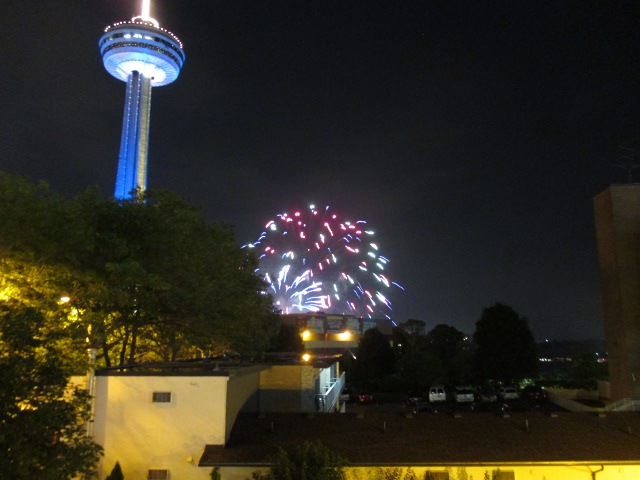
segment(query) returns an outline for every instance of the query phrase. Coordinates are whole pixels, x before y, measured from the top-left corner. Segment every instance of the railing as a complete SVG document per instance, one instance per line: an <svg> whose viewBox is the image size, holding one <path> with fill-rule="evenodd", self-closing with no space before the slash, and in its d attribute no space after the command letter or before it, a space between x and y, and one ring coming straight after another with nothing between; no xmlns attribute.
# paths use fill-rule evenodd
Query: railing
<svg viewBox="0 0 640 480"><path fill-rule="evenodd" d="M640 400L627 398L625 398L607 405L605 408L606 411L627 412L636 412L640 411Z"/></svg>
<svg viewBox="0 0 640 480"><path fill-rule="evenodd" d="M317 410L321 412L332 412L338 400L340 394L343 389L345 382L345 375L343 372L340 377L332 378L328 384L321 388L321 392L317 394L316 398L317 404Z"/></svg>

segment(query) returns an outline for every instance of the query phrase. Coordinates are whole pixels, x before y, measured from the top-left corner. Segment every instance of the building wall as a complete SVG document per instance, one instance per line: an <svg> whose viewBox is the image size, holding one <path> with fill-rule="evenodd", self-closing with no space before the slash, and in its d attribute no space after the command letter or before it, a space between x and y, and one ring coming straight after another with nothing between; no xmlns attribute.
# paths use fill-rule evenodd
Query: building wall
<svg viewBox="0 0 640 480"><path fill-rule="evenodd" d="M230 427L242 406L258 387L258 374L254 372L252 380L251 375L232 376L97 376L95 385L94 422L93 433L96 441L104 447L105 454L100 464L98 478L103 479L119 460L125 478L147 478L148 469L169 469L171 478L207 479L207 472L196 466L206 444L223 445L230 434ZM171 392L171 401L167 403L153 403L152 398L153 392Z"/></svg>
<svg viewBox="0 0 640 480"><path fill-rule="evenodd" d="M459 465L424 467L410 467L418 479L423 479L427 471L435 474L444 473L448 474L448 480L465 480L491 478L494 471L499 470L505 474L503 478L507 480L553 480L557 479L568 480L591 480L595 478L599 480L632 480L640 478L640 465L614 464L605 465L603 471L598 471L604 466L600 464L586 465L569 464L563 465L540 465L536 464L520 465L494 465L489 464L477 466ZM392 478L403 478L407 471L408 467L353 467L347 468L347 480L385 480L384 471L396 470L401 472L401 476ZM251 477L251 473L255 471L267 471L263 468L251 467L222 467L218 469L221 474L221 480L245 480ZM432 478L443 479L447 476L435 476ZM593 477L592 472L597 472Z"/></svg>
<svg viewBox="0 0 640 480"><path fill-rule="evenodd" d="M309 411L307 403L309 395L309 390L311 390L311 396L313 399L313 383L309 381L309 375L303 375L303 370L310 367L301 365L288 365L284 366L272 366L271 369L261 372L260 376L259 411L293 412Z"/></svg>
<svg viewBox="0 0 640 480"><path fill-rule="evenodd" d="M376 328L386 335L391 335L394 322L388 319L378 319L360 318L350 315L319 313L309 313L305 314L280 314L281 321L286 325L296 326L303 335L304 350L316 352L324 351L329 352L343 352L349 349L357 349L362 334L372 328Z"/></svg>
<svg viewBox="0 0 640 480"><path fill-rule="evenodd" d="M268 370L261 372L260 378L259 411L266 412L315 412L318 408L316 394L323 392L325 387L329 386L333 377L337 377L337 363L321 368L306 364L300 365L274 365Z"/></svg>
<svg viewBox="0 0 640 480"><path fill-rule="evenodd" d="M240 371L235 371L230 375L227 390L226 424L224 444L228 441L237 416L240 411L256 411L258 403L259 390L260 386L260 372L266 368L261 366L254 368L247 367Z"/></svg>
<svg viewBox="0 0 640 480"><path fill-rule="evenodd" d="M609 188L595 197L594 204L598 258L601 277L605 334L607 342L609 373L612 401L624 398L640 398L640 185L617 185Z"/></svg>
<svg viewBox="0 0 640 480"><path fill-rule="evenodd" d="M92 432L96 442L103 446L105 454L99 465L98 478L104 479L118 460L126 478L147 478L148 469L168 469L171 479L209 479L210 468L198 468L197 463L207 445L226 445L239 411L275 411L314 412L316 407L315 402L316 386L330 382L335 365L323 368L306 365L262 365L228 369L211 375L176 376L162 375L97 375L94 381L94 419ZM171 392L171 401L164 403L153 402L153 392ZM86 376L74 379L77 384L86 383Z"/></svg>

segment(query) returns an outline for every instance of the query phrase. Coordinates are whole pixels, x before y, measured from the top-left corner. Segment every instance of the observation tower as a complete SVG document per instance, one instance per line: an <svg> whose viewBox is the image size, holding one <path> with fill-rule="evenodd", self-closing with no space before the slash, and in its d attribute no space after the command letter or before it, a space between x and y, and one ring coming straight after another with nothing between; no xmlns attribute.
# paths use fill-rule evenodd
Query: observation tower
<svg viewBox="0 0 640 480"><path fill-rule="evenodd" d="M151 88L166 85L176 80L179 74L185 58L181 41L172 33L160 27L158 22L150 16L150 0L143 0L141 15L133 18L129 21L120 22L105 28L105 32L98 42L104 66L111 75L127 84L119 158L114 197L119 200L136 200L139 194L146 191L151 93Z"/></svg>

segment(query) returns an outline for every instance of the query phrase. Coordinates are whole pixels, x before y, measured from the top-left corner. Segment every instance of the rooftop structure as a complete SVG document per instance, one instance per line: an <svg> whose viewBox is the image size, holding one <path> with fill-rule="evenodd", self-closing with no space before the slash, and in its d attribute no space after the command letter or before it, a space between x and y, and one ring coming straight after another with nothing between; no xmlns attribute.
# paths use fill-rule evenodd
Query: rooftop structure
<svg viewBox="0 0 640 480"><path fill-rule="evenodd" d="M174 34L160 27L158 22L150 16L150 0L143 0L141 15L134 17L129 21L120 22L107 27L104 34L98 41L105 69L117 79L127 83L116 185L114 196L119 200L134 200L146 189L151 95L151 87L164 86L176 80L185 60L182 44Z"/></svg>
<svg viewBox="0 0 640 480"><path fill-rule="evenodd" d="M594 204L598 258L601 277L605 334L608 353L609 377L611 388L611 399L615 401L626 399L640 399L640 297L638 293L640 286L640 184L625 184L611 186L595 197Z"/></svg>

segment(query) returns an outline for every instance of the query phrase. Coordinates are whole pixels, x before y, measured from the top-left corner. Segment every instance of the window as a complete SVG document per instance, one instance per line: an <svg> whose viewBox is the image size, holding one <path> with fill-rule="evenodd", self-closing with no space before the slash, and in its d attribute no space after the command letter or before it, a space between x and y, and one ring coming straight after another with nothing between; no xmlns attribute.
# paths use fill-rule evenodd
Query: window
<svg viewBox="0 0 640 480"><path fill-rule="evenodd" d="M493 472L493 474L492 479L497 480L515 480L515 475L514 471L503 471L499 469L498 469Z"/></svg>
<svg viewBox="0 0 640 480"><path fill-rule="evenodd" d="M445 471L427 471L425 477L426 480L449 480L449 472Z"/></svg>
<svg viewBox="0 0 640 480"><path fill-rule="evenodd" d="M147 479L150 480L168 480L169 478L169 470L151 469L149 471L148 469L148 474Z"/></svg>
<svg viewBox="0 0 640 480"><path fill-rule="evenodd" d="M153 403L170 403L171 401L171 392L153 392L153 397L152 399Z"/></svg>

